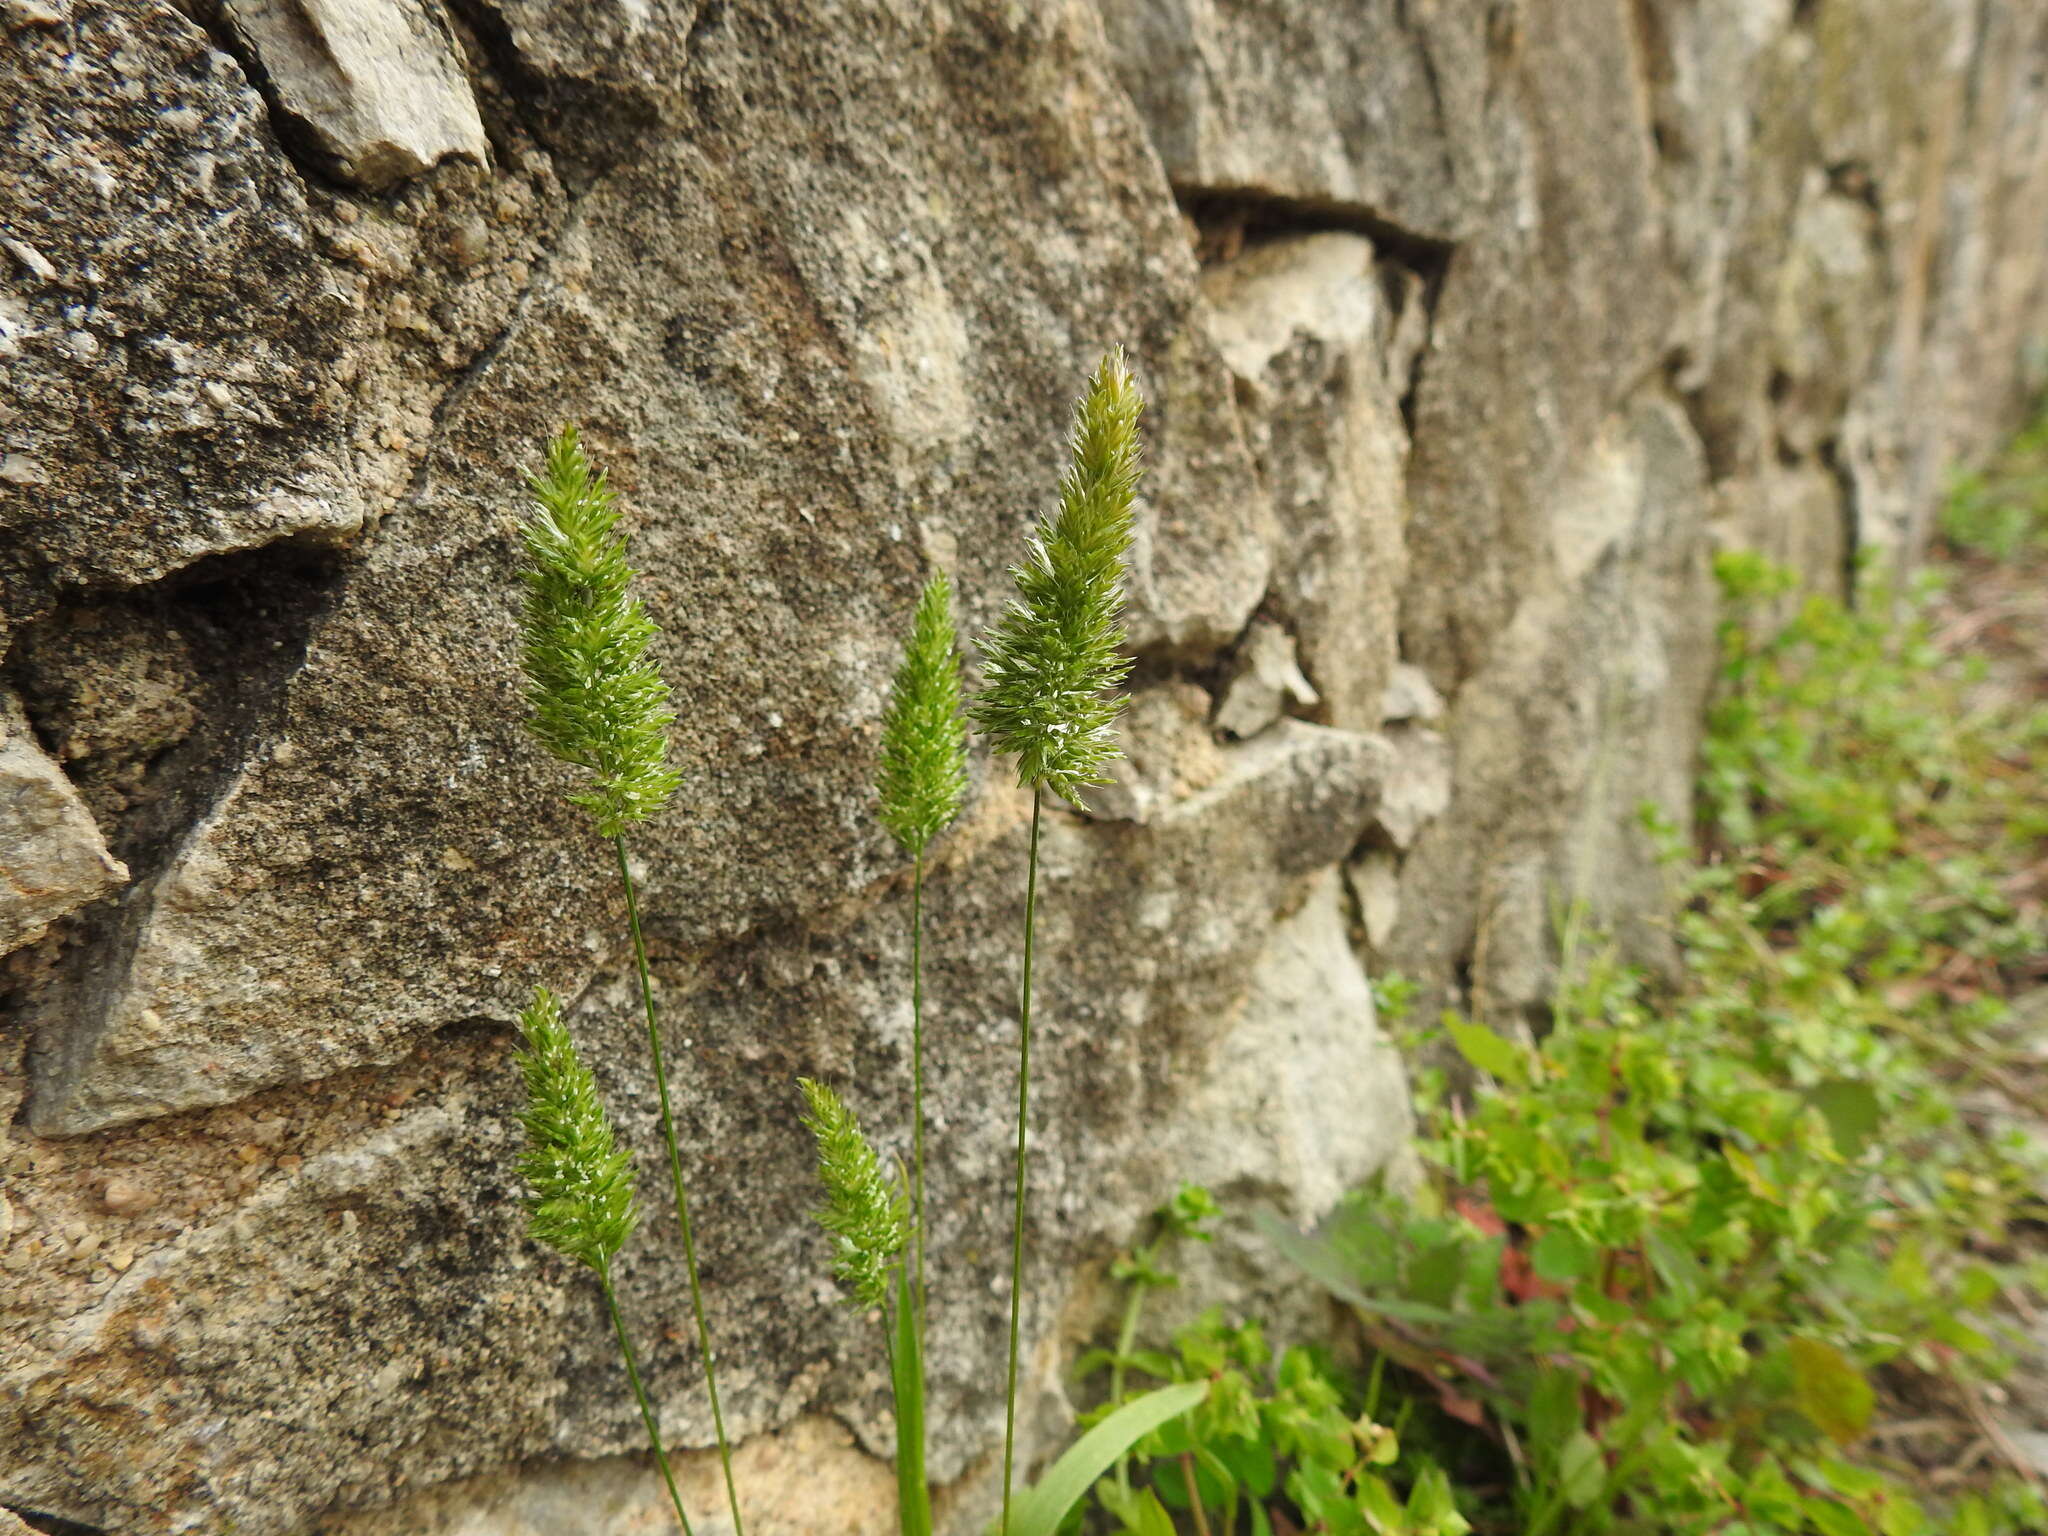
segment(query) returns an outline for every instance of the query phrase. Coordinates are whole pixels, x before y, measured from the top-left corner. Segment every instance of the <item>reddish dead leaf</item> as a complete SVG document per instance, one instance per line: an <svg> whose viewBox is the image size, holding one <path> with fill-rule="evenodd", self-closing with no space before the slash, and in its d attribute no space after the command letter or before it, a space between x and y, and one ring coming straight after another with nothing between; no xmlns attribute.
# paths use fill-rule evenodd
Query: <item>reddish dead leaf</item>
<svg viewBox="0 0 2048 1536"><path fill-rule="evenodd" d="M1505 1222L1482 1195L1463 1193L1454 1198L1454 1210L1479 1232L1487 1236L1504 1236L1507 1230Z"/></svg>

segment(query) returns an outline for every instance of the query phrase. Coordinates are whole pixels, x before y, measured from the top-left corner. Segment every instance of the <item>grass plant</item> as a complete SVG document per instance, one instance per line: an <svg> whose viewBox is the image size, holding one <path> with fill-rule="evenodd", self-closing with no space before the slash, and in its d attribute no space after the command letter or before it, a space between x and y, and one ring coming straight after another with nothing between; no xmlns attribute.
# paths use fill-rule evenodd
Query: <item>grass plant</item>
<svg viewBox="0 0 2048 1536"><path fill-rule="evenodd" d="M1121 754L1112 730L1123 703L1115 691L1131 665L1122 654L1125 559L1132 535L1132 506L1140 471L1138 425L1143 403L1120 350L1103 358L1075 410L1057 508L1041 522L1027 560L1013 569L1018 595L982 642L984 682L969 712L998 753L1016 758L1019 784L1032 792L1020 991L1012 1259L1008 1336L1002 1534L1013 1536L1011 1517L1028 1169L1028 1129L1036 916L1042 819L1047 790L1078 806L1085 788L1108 782L1106 768Z"/></svg>
<svg viewBox="0 0 2048 1536"><path fill-rule="evenodd" d="M612 494L602 473L594 471L572 426L556 437L531 485L536 505L521 531L526 551L523 667L527 681L530 730L555 757L588 772L588 784L568 797L591 815L600 835L612 844L623 892L698 1347L735 1535L744 1531L720 1401L656 1003L626 833L664 808L682 781L666 755L674 717L668 688L647 652L657 630L636 596ZM613 1317L657 1455L662 1457L658 1438L614 1304ZM679 1500L676 1515L689 1530Z"/></svg>
<svg viewBox="0 0 2048 1536"><path fill-rule="evenodd" d="M1109 353L1076 406L1060 497L1015 573L1017 596L983 642L985 686L970 712L1032 793L1022 954L1001 1536L1057 1536L1094 1483L1142 1439L1208 1400L1207 1382L1178 1380L1114 1405L1020 1497L1015 1497L1016 1404L1027 1197L1030 1060L1040 839L1047 793L1077 806L1119 753L1112 729L1122 707L1124 570L1138 470L1139 394L1121 352ZM646 652L656 630L635 597L611 495L569 428L556 439L533 486L538 506L523 530L527 556L524 664L533 732L554 755L589 774L572 797L613 846L622 884L697 1337L735 1532L744 1535L714 1365L627 832L664 808L680 782L667 760L670 694ZM926 1468L924 1343L929 1283L925 1085L924 890L930 844L959 814L967 783L960 663L947 578L936 574L923 589L885 715L877 780L879 820L911 860L911 1168L889 1171L834 1088L799 1078L825 1196L816 1217L835 1242L834 1271L853 1305L881 1315L897 1411L899 1523L903 1536L931 1536L933 1522ZM644 1425L685 1534L690 1530L612 1285L612 1261L634 1225L631 1174L551 995L541 992L525 1020L533 1235L597 1273Z"/></svg>

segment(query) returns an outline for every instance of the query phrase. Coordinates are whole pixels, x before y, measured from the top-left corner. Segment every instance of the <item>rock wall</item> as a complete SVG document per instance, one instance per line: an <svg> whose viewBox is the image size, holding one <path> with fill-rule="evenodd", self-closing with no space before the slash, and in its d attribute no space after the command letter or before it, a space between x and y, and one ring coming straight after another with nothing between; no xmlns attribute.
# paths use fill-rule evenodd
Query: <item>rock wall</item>
<svg viewBox="0 0 2048 1536"><path fill-rule="evenodd" d="M1711 643L1713 542L1750 543L1834 586L1861 550L1910 561L1946 466L1986 448L2040 374L2048 331L2048 15L2028 0L969 0L776 5L659 0L0 0L0 946L0 1504L115 1533L615 1533L661 1522L593 1294L520 1235L508 1020L536 979L565 991L629 1137L648 1152L654 1125L608 864L520 729L512 633L519 477L558 422L578 420L622 493L681 708L682 803L637 843L697 1187L710 1307L759 1536L888 1528L886 1389L871 1333L826 1282L790 1079L832 1076L878 1129L902 1124L907 1033L904 867L871 822L866 787L894 644L925 571L949 569L978 628L1056 474L1066 403L1105 342L1127 345L1153 404L1131 626L1137 661L1124 781L1050 830L1026 1431L1047 1446L1062 1433L1061 1347L1093 1315L1101 1263L1181 1177L1310 1217L1403 1143L1401 1066L1377 1037L1367 977L1396 970L1503 1023L1541 1005L1555 903L1579 895L1652 961L1663 888L1632 813L1646 799L1683 821ZM986 761L934 879L935 1461L960 1530L986 1509L1000 1431L1012 996L1026 800ZM671 1240L658 1215L629 1252L623 1286L675 1442L709 1444ZM1258 1264L1242 1241L1215 1268L1242 1295ZM697 1508L716 1505L703 1453L685 1458Z"/></svg>

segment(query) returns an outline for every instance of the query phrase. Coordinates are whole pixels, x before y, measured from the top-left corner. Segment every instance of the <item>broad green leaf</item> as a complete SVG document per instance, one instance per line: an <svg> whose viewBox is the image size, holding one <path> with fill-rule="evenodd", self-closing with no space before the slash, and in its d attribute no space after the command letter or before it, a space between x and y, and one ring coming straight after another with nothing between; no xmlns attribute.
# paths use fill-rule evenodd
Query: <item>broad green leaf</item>
<svg viewBox="0 0 2048 1536"><path fill-rule="evenodd" d="M1803 1511L1806 1518L1823 1536L1873 1536L1867 1524L1848 1507L1830 1499L1814 1497L1804 1500Z"/></svg>
<svg viewBox="0 0 2048 1536"><path fill-rule="evenodd" d="M1153 1491L1147 1488L1136 1497L1135 1518L1129 1521L1133 1536L1177 1536L1172 1519Z"/></svg>
<svg viewBox="0 0 2048 1536"><path fill-rule="evenodd" d="M1552 1227L1544 1231L1537 1239L1530 1252L1531 1262L1538 1276L1546 1280L1563 1283L1579 1279L1591 1270L1595 1256L1592 1246L1582 1237L1566 1228Z"/></svg>
<svg viewBox="0 0 2048 1536"><path fill-rule="evenodd" d="M1528 1082L1528 1067L1524 1052L1518 1044L1483 1025L1468 1022L1453 1015L1446 1015L1444 1022L1453 1044L1470 1065L1510 1085L1521 1086Z"/></svg>
<svg viewBox="0 0 2048 1536"><path fill-rule="evenodd" d="M1574 1509L1589 1508L1600 1495L1606 1482L1605 1458L1597 1441L1583 1429L1576 1432L1566 1441L1558 1460L1559 1490Z"/></svg>
<svg viewBox="0 0 2048 1536"><path fill-rule="evenodd" d="M1795 1336L1786 1346L1793 1370L1795 1406L1820 1430L1839 1445L1846 1445L1859 1438L1869 1423L1874 1401L1874 1391L1854 1364L1835 1347L1821 1340Z"/></svg>
<svg viewBox="0 0 2048 1536"><path fill-rule="evenodd" d="M1819 1110L1826 1121L1836 1147L1843 1157L1852 1159L1858 1156L1876 1135L1882 1120L1881 1106L1876 1092L1869 1084L1846 1079L1834 1079L1818 1084L1807 1092L1807 1099Z"/></svg>
<svg viewBox="0 0 2048 1536"><path fill-rule="evenodd" d="M1363 1515L1368 1528L1378 1536L1405 1536L1407 1525L1401 1505L1387 1484L1377 1476L1366 1474L1358 1478L1352 1494L1357 1512Z"/></svg>
<svg viewBox="0 0 2048 1536"><path fill-rule="evenodd" d="M1318 1238L1303 1235L1271 1210L1258 1210L1253 1219L1259 1230L1284 1256L1337 1299L1369 1316L1382 1316L1408 1323L1457 1328L1471 1341L1504 1344L1522 1331L1522 1320L1506 1310L1465 1315L1396 1298L1370 1296L1348 1270L1342 1256Z"/></svg>
<svg viewBox="0 0 2048 1536"><path fill-rule="evenodd" d="M1187 1412L1201 1402L1208 1393L1207 1383L1188 1383L1160 1388L1127 1402L1087 1432L1058 1458L1042 1479L1013 1504L1007 1533L1001 1531L1000 1520L988 1529L997 1536L1054 1536L1071 1509L1087 1494L1092 1484L1147 1434Z"/></svg>

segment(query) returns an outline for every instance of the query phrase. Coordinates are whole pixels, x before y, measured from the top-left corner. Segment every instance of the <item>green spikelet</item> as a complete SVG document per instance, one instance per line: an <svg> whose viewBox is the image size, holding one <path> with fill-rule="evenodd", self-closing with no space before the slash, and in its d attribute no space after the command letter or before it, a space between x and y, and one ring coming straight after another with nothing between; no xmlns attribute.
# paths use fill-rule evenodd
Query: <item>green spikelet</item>
<svg viewBox="0 0 2048 1536"><path fill-rule="evenodd" d="M589 1069L581 1062L561 1015L559 1001L547 988L536 988L534 999L519 1019L527 1048L516 1056L529 1099L522 1118L529 1144L520 1166L531 1191L527 1201L532 1238L602 1274L636 1223L630 1156L618 1147Z"/></svg>
<svg viewBox="0 0 2048 1536"><path fill-rule="evenodd" d="M991 737L998 751L1016 755L1021 785L1046 788L1078 806L1081 787L1107 782L1103 770L1120 755L1112 730L1123 701L1111 693L1130 668L1118 650L1123 642L1124 564L1132 533L1132 503L1140 473L1138 423L1143 403L1119 348L1106 355L1076 408L1070 438L1071 462L1061 482L1057 512L1040 523L1029 559L1013 571L1019 592L1006 614L983 638L984 687L969 711L975 723Z"/></svg>
<svg viewBox="0 0 2048 1536"><path fill-rule="evenodd" d="M820 1179L825 1191L825 1202L814 1214L819 1224L837 1240L834 1273L847 1289L854 1304L865 1309L881 1308L888 1294L891 1271L909 1240L908 1202L902 1188L884 1175L877 1156L860 1130L857 1120L829 1086L802 1077L798 1081L808 1107L802 1121L816 1138Z"/></svg>
<svg viewBox="0 0 2048 1536"><path fill-rule="evenodd" d="M965 727L960 715L961 688L959 660L948 578L939 572L926 583L915 612L911 637L894 680L884 723L878 782L881 821L905 852L916 856L958 815L966 789Z"/></svg>
<svg viewBox="0 0 2048 1536"><path fill-rule="evenodd" d="M674 720L667 687L645 652L657 629L629 590L634 574L615 529L618 514L602 473L593 473L573 427L566 427L550 446L543 471L530 482L537 502L532 517L522 528L527 555L523 666L528 681L529 727L555 757L590 770L594 783L570 799L591 812L608 838L660 811L681 779L667 764L667 737Z"/></svg>

